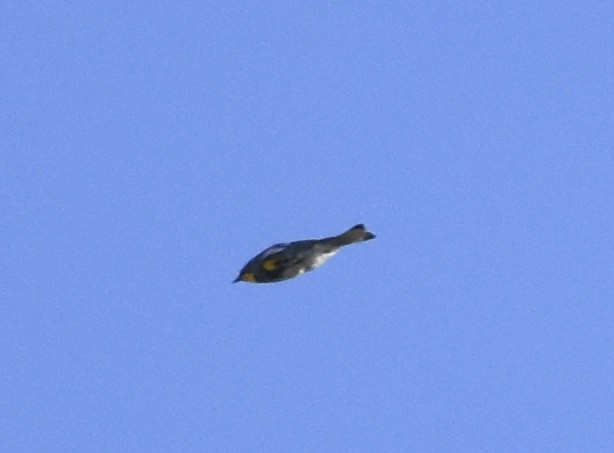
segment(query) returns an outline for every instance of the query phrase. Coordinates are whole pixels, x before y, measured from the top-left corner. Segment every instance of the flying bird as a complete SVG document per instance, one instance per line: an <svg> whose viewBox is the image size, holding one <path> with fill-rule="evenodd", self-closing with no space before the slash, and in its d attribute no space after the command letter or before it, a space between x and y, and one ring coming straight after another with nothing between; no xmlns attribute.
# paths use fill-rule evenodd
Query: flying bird
<svg viewBox="0 0 614 453"><path fill-rule="evenodd" d="M373 239L377 236L366 230L364 224L359 224L339 235L321 239L303 240L286 243L281 243L273 245L251 259L242 269L234 282L267 283L277 282L289 279L310 271L323 264L343 247L352 244Z"/></svg>

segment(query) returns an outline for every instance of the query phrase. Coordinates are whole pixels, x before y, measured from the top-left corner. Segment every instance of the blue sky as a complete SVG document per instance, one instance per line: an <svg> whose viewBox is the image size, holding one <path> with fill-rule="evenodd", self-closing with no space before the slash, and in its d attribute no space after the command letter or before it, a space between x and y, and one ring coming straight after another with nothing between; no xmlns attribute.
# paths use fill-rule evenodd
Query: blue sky
<svg viewBox="0 0 614 453"><path fill-rule="evenodd" d="M184 2L7 2L0 17L1 98L0 209L0 451L204 451L371 452L614 451L614 153L614 6L608 2ZM363 222L378 238L343 250L323 267L300 278L273 285L230 284L247 260L272 243L334 235Z"/></svg>

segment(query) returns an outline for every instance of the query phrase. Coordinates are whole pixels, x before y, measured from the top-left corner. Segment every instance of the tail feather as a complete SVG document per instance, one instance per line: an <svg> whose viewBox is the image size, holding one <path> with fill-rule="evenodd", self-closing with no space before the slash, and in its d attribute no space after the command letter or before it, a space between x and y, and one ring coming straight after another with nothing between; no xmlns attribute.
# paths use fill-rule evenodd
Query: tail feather
<svg viewBox="0 0 614 453"><path fill-rule="evenodd" d="M374 239L376 236L367 230L363 224L358 224L341 234L330 239L335 245L339 246L343 246L372 239Z"/></svg>

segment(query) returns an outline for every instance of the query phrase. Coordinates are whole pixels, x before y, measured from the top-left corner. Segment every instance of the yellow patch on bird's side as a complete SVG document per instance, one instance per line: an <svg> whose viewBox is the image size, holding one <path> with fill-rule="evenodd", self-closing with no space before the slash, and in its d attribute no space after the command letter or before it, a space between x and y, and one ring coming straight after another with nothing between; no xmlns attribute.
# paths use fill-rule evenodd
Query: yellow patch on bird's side
<svg viewBox="0 0 614 453"><path fill-rule="evenodd" d="M277 261L274 259L268 259L270 260L265 260L262 264L263 268L267 271L271 272L276 270L278 266Z"/></svg>
<svg viewBox="0 0 614 453"><path fill-rule="evenodd" d="M252 273L245 273L241 275L241 280L247 282L256 282L256 279L254 274Z"/></svg>

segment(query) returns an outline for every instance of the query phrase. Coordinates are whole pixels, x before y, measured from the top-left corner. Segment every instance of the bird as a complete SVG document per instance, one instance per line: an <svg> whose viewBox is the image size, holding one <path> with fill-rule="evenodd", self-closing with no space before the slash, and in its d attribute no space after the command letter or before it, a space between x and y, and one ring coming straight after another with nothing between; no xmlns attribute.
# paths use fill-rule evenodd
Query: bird
<svg viewBox="0 0 614 453"><path fill-rule="evenodd" d="M363 224L358 224L338 235L319 239L303 240L285 243L274 244L263 251L250 260L241 270L238 276L233 282L264 283L271 283L278 282L296 277L314 269L323 264L343 247L352 244L374 239L375 235L367 230Z"/></svg>

